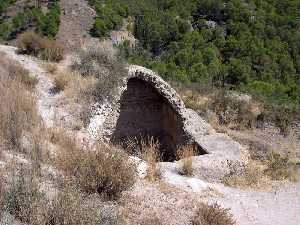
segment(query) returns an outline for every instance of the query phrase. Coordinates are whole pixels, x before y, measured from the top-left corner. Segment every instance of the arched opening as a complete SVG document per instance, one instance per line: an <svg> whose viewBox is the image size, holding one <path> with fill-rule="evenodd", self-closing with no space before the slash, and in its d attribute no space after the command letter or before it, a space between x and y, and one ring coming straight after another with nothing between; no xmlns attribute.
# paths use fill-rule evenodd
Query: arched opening
<svg viewBox="0 0 300 225"><path fill-rule="evenodd" d="M112 137L112 142L125 144L127 140L131 139L138 140L145 139L152 137L159 141L161 154L164 161L171 161L175 160L177 147L183 145L187 142L187 138L183 129L183 121L172 107L165 97L160 94L151 84L142 80L135 78L128 79L127 87L120 99L120 112L116 127Z"/></svg>

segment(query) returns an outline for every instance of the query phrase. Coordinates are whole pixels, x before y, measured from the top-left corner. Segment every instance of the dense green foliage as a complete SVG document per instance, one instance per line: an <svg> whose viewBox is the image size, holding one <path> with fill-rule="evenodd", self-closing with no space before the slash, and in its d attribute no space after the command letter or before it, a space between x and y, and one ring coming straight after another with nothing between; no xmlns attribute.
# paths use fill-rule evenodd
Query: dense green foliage
<svg viewBox="0 0 300 225"><path fill-rule="evenodd" d="M122 1L105 1L105 5L103 1L95 0L89 0L89 2L95 9L97 13L97 17L95 21L94 25L91 31L92 34L97 37L105 36L107 35L109 31L119 28L122 24L122 18L128 16L128 6Z"/></svg>
<svg viewBox="0 0 300 225"><path fill-rule="evenodd" d="M5 12L6 9L11 5L17 1L15 0L1 0L0 5L0 13L1 15L4 11Z"/></svg>
<svg viewBox="0 0 300 225"><path fill-rule="evenodd" d="M48 11L44 14L40 8L36 6L25 8L21 11L17 12L13 18L0 19L0 39L7 40L13 39L19 34L30 28L34 28L40 33L50 38L54 38L58 31L60 20L60 9L58 4L55 3L49 7ZM0 9L3 9L2 13L5 14L5 10L9 5L8 3L1 7ZM8 2L12 3L15 1L10 1Z"/></svg>
<svg viewBox="0 0 300 225"><path fill-rule="evenodd" d="M179 0L91 0L90 3L95 6L98 14L94 28L94 33L100 36L106 35L111 30L120 25L120 18L130 16L135 21L134 34L140 43L132 49L127 42L122 47L125 55L132 61L152 68L158 71L164 78L184 82L196 82L219 87L226 87L254 93L272 100L277 104L299 106L300 100L300 0L191 0L183 2Z"/></svg>

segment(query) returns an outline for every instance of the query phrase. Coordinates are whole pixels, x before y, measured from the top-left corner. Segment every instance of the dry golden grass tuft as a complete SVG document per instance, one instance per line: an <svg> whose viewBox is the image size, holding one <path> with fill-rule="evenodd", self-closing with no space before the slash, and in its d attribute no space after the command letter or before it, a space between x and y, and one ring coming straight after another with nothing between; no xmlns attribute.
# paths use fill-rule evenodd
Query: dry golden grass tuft
<svg viewBox="0 0 300 225"><path fill-rule="evenodd" d="M146 141L144 140L141 141L141 148L142 154L143 159L147 162L147 170L146 179L150 181L150 182L154 182L160 179L161 175L161 171L159 166L158 164L160 161L161 157L159 151L159 142L154 140L153 136Z"/></svg>
<svg viewBox="0 0 300 225"><path fill-rule="evenodd" d="M39 186L37 181L37 177L33 175L34 173L29 172L23 169L24 168L20 168L16 175L14 176L12 181L4 192L3 195L3 202L4 210L11 214L17 219L24 223L32 223L33 216L38 208L39 200L40 202L43 197L42 193L39 190Z"/></svg>
<svg viewBox="0 0 300 225"><path fill-rule="evenodd" d="M1 59L0 64L0 68L2 71L0 78L0 109L1 107L0 116L0 134L1 138L5 141L5 145L11 148L15 149L19 149L22 136L24 131L29 131L38 125L40 122L39 116L37 115L36 108L36 101L34 95L30 93L28 89L32 89L35 82L34 80L30 78L27 71L23 69L21 69L19 65L15 65L13 61L8 63L5 59Z"/></svg>
<svg viewBox="0 0 300 225"><path fill-rule="evenodd" d="M294 160L298 158L290 158L289 154L284 156L274 151L270 151L266 156L266 157L260 160L251 160L248 164L243 167L233 165L229 165L230 169L230 173L223 178L223 182L229 186L240 187L262 187L266 185L273 180L287 180L295 182L299 181L300 165L299 161Z"/></svg>
<svg viewBox="0 0 300 225"><path fill-rule="evenodd" d="M163 224L159 218L155 216L151 217L153 218L144 218L140 223L140 225L161 225Z"/></svg>
<svg viewBox="0 0 300 225"><path fill-rule="evenodd" d="M43 64L43 68L49 73L54 74L56 71L57 73L58 68L56 64L54 63L46 62L48 63Z"/></svg>
<svg viewBox="0 0 300 225"><path fill-rule="evenodd" d="M8 75L11 80L14 80L21 83L27 90L32 91L35 87L38 81L37 80L35 77L30 76L29 71L25 69L19 63L15 62L8 62L7 60L7 69Z"/></svg>
<svg viewBox="0 0 300 225"><path fill-rule="evenodd" d="M60 72L54 75L54 86L55 84L54 91L57 92L64 91L68 86L73 79L73 74L68 72Z"/></svg>
<svg viewBox="0 0 300 225"><path fill-rule="evenodd" d="M44 38L32 31L28 31L24 33L20 36L20 37L17 44L19 52L31 55L33 55L40 58L44 60L47 60L57 62L63 59L64 53L64 49L62 45L58 43L54 40L51 40Z"/></svg>
<svg viewBox="0 0 300 225"><path fill-rule="evenodd" d="M4 187L4 181L2 172L0 169L0 217L1 219L3 208L3 203Z"/></svg>
<svg viewBox="0 0 300 225"><path fill-rule="evenodd" d="M188 176L192 176L193 174L193 156L197 155L196 154L196 151L193 146L186 146L177 150L177 157L180 162L181 166L179 172L180 174Z"/></svg>
<svg viewBox="0 0 300 225"><path fill-rule="evenodd" d="M223 178L223 182L227 185L235 187L247 188L250 187L257 187L266 183L265 178L266 180L266 178L263 173L263 166L259 164L255 161L250 161L249 164L241 168L240 166L235 167L235 165L230 165L230 173Z"/></svg>
<svg viewBox="0 0 300 225"><path fill-rule="evenodd" d="M38 225L47 225L49 224L58 225L62 224L67 225L83 225L81 224L97 225L102 224L103 219L102 218L101 211L96 206L92 204L88 204L84 195L72 187L66 187L55 197L51 204L45 202L40 202L39 208L37 212L34 216L33 224ZM41 206L43 203L48 206L46 207Z"/></svg>
<svg viewBox="0 0 300 225"><path fill-rule="evenodd" d="M233 218L233 215L229 213L229 209L225 209L216 203L212 205L205 204L201 204L197 210L196 214L192 221L191 225L235 225L236 223Z"/></svg>
<svg viewBox="0 0 300 225"><path fill-rule="evenodd" d="M86 94L88 95L96 101L112 100L114 96L118 91L118 87L127 73L126 65L124 61L116 49L111 46L99 46L95 48L95 46L89 46L79 51L77 60L74 61L71 67L73 71L75 71L84 77L92 76L98 79L93 88L86 90Z"/></svg>
<svg viewBox="0 0 300 225"><path fill-rule="evenodd" d="M59 225L63 224L68 225L80 225L84 224L97 225L109 223L110 224L118 224L119 218L112 214L108 216L107 212L105 220L103 217L102 205L96 203L95 200L77 190L72 186L67 186L54 195L50 202L45 192L40 191L39 184L39 178L36 174L29 170L23 170L22 168L18 168L15 172L16 174L8 186L3 192L3 209L10 214L23 223L35 225Z"/></svg>
<svg viewBox="0 0 300 225"><path fill-rule="evenodd" d="M267 160L266 158L265 163L267 168L264 170L264 174L270 177L271 179L276 180L284 180L297 181L299 174L299 170L300 166L298 162L291 161L289 155L282 156L282 155L273 151L272 151L267 155Z"/></svg>
<svg viewBox="0 0 300 225"><path fill-rule="evenodd" d="M90 194L97 193L109 199L115 199L119 198L122 192L130 188L134 184L136 171L134 164L130 160L128 155L118 148L100 143L98 143L91 147L85 146L80 146L73 140L67 137L65 137L58 141L61 148L56 161L57 167L63 171L69 180L85 192Z"/></svg>

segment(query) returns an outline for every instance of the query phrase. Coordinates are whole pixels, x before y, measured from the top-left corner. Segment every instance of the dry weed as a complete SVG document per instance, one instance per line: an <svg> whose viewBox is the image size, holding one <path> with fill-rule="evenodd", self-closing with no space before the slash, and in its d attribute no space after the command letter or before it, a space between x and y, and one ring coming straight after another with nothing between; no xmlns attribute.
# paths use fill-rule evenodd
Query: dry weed
<svg viewBox="0 0 300 225"><path fill-rule="evenodd" d="M40 121L39 117L36 111L36 101L32 93L28 92L28 88L31 88L34 82L29 78L20 78L23 77L28 77L28 72L22 69L18 66L14 67L12 62L7 65L5 61L1 60L0 67L3 71L0 77L0 109L1 107L0 116L0 135L5 142L7 146L21 151L21 140L24 131L30 131L34 127L38 125Z"/></svg>
<svg viewBox="0 0 300 225"><path fill-rule="evenodd" d="M11 62L7 62L7 67L8 75L11 80L14 80L21 83L27 90L32 91L37 83L38 82L36 78L31 76L29 73L29 71L25 69L19 63L10 61Z"/></svg>
<svg viewBox="0 0 300 225"><path fill-rule="evenodd" d="M250 164L244 165L229 164L230 172L230 173L223 178L223 182L229 186L246 188L251 187L255 187L257 186L264 181L263 169L257 162L253 161L251 162L248 163Z"/></svg>
<svg viewBox="0 0 300 225"><path fill-rule="evenodd" d="M229 209L225 209L216 203L212 205L202 204L201 204L197 210L196 214L192 221L192 225L235 225L236 223L233 218L233 215L229 213Z"/></svg>
<svg viewBox="0 0 300 225"><path fill-rule="evenodd" d="M44 38L32 31L28 31L24 33L20 36L20 37L17 44L19 52L22 53L36 56L41 58L44 60L54 61L57 62L63 59L64 51L64 50L63 46L58 43L54 40L51 40Z"/></svg>
<svg viewBox="0 0 300 225"><path fill-rule="evenodd" d="M142 140L141 143L141 150L143 155L143 159L147 162L147 173L146 177L149 181L154 182L161 178L161 173L160 168L158 164L159 160L160 162L159 144L157 140L156 142L152 136L148 141Z"/></svg>
<svg viewBox="0 0 300 225"><path fill-rule="evenodd" d="M0 169L0 217L1 219L3 208L3 203L4 187L4 181L2 172Z"/></svg>
<svg viewBox="0 0 300 225"><path fill-rule="evenodd" d="M37 178L33 175L32 175L21 168L17 175L13 177L12 183L10 184L8 188L4 193L3 198L4 210L11 214L16 218L22 222L27 223L32 222L32 218L35 213L37 209L38 203L43 199L43 194L39 191L39 187L37 182Z"/></svg>
<svg viewBox="0 0 300 225"><path fill-rule="evenodd" d="M196 151L193 146L186 146L177 150L177 156L178 160L180 160L181 167L179 171L180 174L188 176L192 176L193 174L193 156L197 155L196 154Z"/></svg>
<svg viewBox="0 0 300 225"><path fill-rule="evenodd" d="M57 72L58 69L56 64L52 63L48 63L50 62L43 64L44 69L49 73L54 74L56 72Z"/></svg>
<svg viewBox="0 0 300 225"><path fill-rule="evenodd" d="M52 91L57 92L64 91L73 79L73 74L68 72L59 72L61 73L57 73L54 77L54 90Z"/></svg>
<svg viewBox="0 0 300 225"><path fill-rule="evenodd" d="M120 197L121 193L131 187L135 181L135 167L130 161L127 155L121 150L114 147L99 143L91 147L78 146L72 139L64 138L64 140L60 142L61 150L57 158L57 164L59 168L63 170L67 177L74 183L84 191L88 193L98 193L110 199L115 199Z"/></svg>
<svg viewBox="0 0 300 225"><path fill-rule="evenodd" d="M267 158L265 162L267 167L264 171L264 173L274 180L279 180L288 179L292 178L292 171L289 162L289 157L288 155L284 156L280 155L280 154L273 151L267 155Z"/></svg>
<svg viewBox="0 0 300 225"><path fill-rule="evenodd" d="M101 211L97 208L91 204L87 204L86 200L84 195L71 187L67 187L60 192L58 194L52 202L53 203L44 202L40 202L39 210L35 214L32 223L36 225L46 225L50 224L54 225L58 225L62 224L67 225L80 225L84 224L95 225L100 225L102 220ZM48 207L42 205L43 203Z"/></svg>
<svg viewBox="0 0 300 225"><path fill-rule="evenodd" d="M124 61L118 55L113 47L95 47L94 46L85 48L78 52L78 58L73 62L72 69L80 74L85 77L92 76L98 79L96 83L92 89L86 90L85 94L87 94L96 101L111 100L116 93L118 87L127 73L126 67Z"/></svg>

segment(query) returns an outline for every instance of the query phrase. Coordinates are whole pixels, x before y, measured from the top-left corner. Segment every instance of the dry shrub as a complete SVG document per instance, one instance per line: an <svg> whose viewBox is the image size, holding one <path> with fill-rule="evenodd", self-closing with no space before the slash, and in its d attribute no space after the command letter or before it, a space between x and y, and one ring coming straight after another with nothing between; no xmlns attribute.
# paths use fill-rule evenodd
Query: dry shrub
<svg viewBox="0 0 300 225"><path fill-rule="evenodd" d="M57 74L54 77L54 91L57 92L64 91L68 85L69 85L73 78L73 74L68 72L61 72Z"/></svg>
<svg viewBox="0 0 300 225"><path fill-rule="evenodd" d="M0 80L0 135L5 142L5 144L12 148L22 150L20 149L21 143L21 139L24 131L30 131L34 127L38 125L40 121L36 111L36 102L34 96L27 90L30 85L30 88L32 84L31 80L30 83L27 79L23 80L16 77L22 77L21 71L25 71L21 69L14 69L8 70L8 67L12 68L12 65L9 66L1 61L0 64L0 68L4 71L1 73ZM19 71L13 76L10 75L9 71ZM24 76L28 75L26 71L24 75Z"/></svg>
<svg viewBox="0 0 300 225"><path fill-rule="evenodd" d="M60 224L69 225L78 225L87 224L91 225L112 224L118 224L118 220L120 219L113 215L106 216L104 219L102 205L96 204L94 199L89 198L72 187L68 186L61 191L50 201L46 197L45 193L39 191L39 187L37 181L37 177L29 175L29 173L24 173L22 169L4 193L4 210L12 215L21 222L34 225L62 225Z"/></svg>
<svg viewBox="0 0 300 225"><path fill-rule="evenodd" d="M267 155L266 163L267 167L264 172L267 175L272 179L276 180L289 179L292 177L292 173L289 162L289 157L288 155L284 156L280 155L280 154L273 151Z"/></svg>
<svg viewBox="0 0 300 225"><path fill-rule="evenodd" d="M193 156L197 155L196 154L196 151L193 146L186 146L177 150L177 158L182 161L180 161L181 167L179 173L183 175L190 176L194 175L193 174Z"/></svg>
<svg viewBox="0 0 300 225"><path fill-rule="evenodd" d="M36 177L27 172L21 168L18 172L17 176L14 176L12 182L4 193L3 199L4 205L4 210L13 215L17 219L24 223L28 223L32 222L33 215L35 214L38 207L39 203L43 198L43 194L39 190L39 188Z"/></svg>
<svg viewBox="0 0 300 225"><path fill-rule="evenodd" d="M29 71L27 70L18 63L16 62L7 62L7 67L8 75L11 80L15 80L18 82L22 83L26 89L32 91L35 87L37 83L38 82L36 78L31 76L29 73Z"/></svg>
<svg viewBox="0 0 300 225"><path fill-rule="evenodd" d="M256 162L250 162L250 163L246 165L242 165L228 162L229 167L230 171L228 175L227 175L223 178L223 182L227 185L235 187L252 187L256 186L262 181L263 175L263 171L261 167L258 166Z"/></svg>
<svg viewBox="0 0 300 225"><path fill-rule="evenodd" d="M0 171L0 219L2 216L3 207L3 203L4 187L4 181L2 171Z"/></svg>
<svg viewBox="0 0 300 225"><path fill-rule="evenodd" d="M148 141L142 140L141 143L141 149L143 157L143 158L147 163L147 173L146 177L149 181L154 182L161 178L161 172L158 162L160 162L161 157L160 155L159 146L159 142L157 141L152 137L147 140Z"/></svg>
<svg viewBox="0 0 300 225"><path fill-rule="evenodd" d="M225 209L216 203L212 205L202 204L201 204L197 210L196 214L192 221L192 225L232 225L236 224L236 223L233 218L232 214L229 213L229 209Z"/></svg>
<svg viewBox="0 0 300 225"><path fill-rule="evenodd" d="M57 70L58 69L56 64L52 63L45 63L43 66L47 72L54 74Z"/></svg>
<svg viewBox="0 0 300 225"><path fill-rule="evenodd" d="M86 91L89 91L89 95L93 97L96 101L111 100L116 93L118 87L127 73L126 67L124 62L115 49L111 46L99 46L97 47L93 46L85 48L78 52L78 58L73 62L72 69L80 74L85 77L89 76L93 76L98 79L98 80L93 89Z"/></svg>
<svg viewBox="0 0 300 225"><path fill-rule="evenodd" d="M201 116L209 121L212 119L217 119L215 125L217 129L221 126L219 125L225 126L236 129L253 128L256 122L258 122L258 118L261 113L260 108L260 104L252 100L250 96L236 92L229 91L225 89L219 89L211 88L208 91L207 88L200 85L199 87L190 86L184 87L181 85L175 84L176 88L182 97L183 100L187 107L191 108L198 112Z"/></svg>
<svg viewBox="0 0 300 225"><path fill-rule="evenodd" d="M141 221L140 225L161 225L163 224L159 218L154 215L152 218L145 218Z"/></svg>
<svg viewBox="0 0 300 225"><path fill-rule="evenodd" d="M23 33L20 37L17 44L18 50L23 53L25 53L31 55L38 56L41 50L42 41L42 37L34 32L33 31L30 31Z"/></svg>
<svg viewBox="0 0 300 225"><path fill-rule="evenodd" d="M101 211L97 208L91 204L87 204L87 202L84 195L73 188L68 187L59 192L58 195L53 199L52 203L42 202L46 205L40 205L38 212L34 216L34 221L31 222L36 225L46 225L50 224L55 225L62 225L60 224L69 225L80 225L85 224L94 225L98 225L102 224L102 218Z"/></svg>
<svg viewBox="0 0 300 225"><path fill-rule="evenodd" d="M128 156L121 150L114 147L99 143L91 147L84 148L81 146L76 145L76 143L70 139L64 137L64 141L60 141L61 151L57 158L57 164L59 168L63 170L67 177L84 191L90 194L93 193L98 193L109 199L115 199L119 198L122 192L130 188L135 183L135 168Z"/></svg>
<svg viewBox="0 0 300 225"><path fill-rule="evenodd" d="M62 45L57 42L53 40L46 39L44 38L41 43L41 51L40 56L43 60L47 60L51 61L58 62L62 60L64 55L64 49Z"/></svg>
<svg viewBox="0 0 300 225"><path fill-rule="evenodd" d="M32 31L28 31L24 33L20 36L20 37L17 44L19 52L22 53L32 55L40 58L44 60L54 61L57 62L63 59L64 51L64 50L63 46L58 43L54 40L51 40L44 38Z"/></svg>

